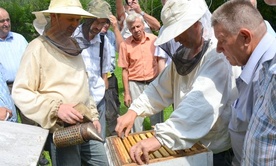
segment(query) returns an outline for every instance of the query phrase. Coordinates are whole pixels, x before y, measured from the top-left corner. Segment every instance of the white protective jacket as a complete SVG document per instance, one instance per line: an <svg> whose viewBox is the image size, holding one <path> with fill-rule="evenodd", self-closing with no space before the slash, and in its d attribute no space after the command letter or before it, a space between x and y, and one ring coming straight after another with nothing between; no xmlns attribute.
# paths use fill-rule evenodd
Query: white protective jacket
<svg viewBox="0 0 276 166"><path fill-rule="evenodd" d="M161 144L165 145L175 150L189 148L197 142L199 141L205 145L216 154L217 153L227 150L231 147L228 131L228 126L231 115L231 104L237 96L235 85L235 78L238 77L239 69L231 66L224 56L224 55L216 52L216 41L214 38L210 43L208 48L201 60L192 72L185 76L182 76L177 73L174 63L172 63L148 86L140 97L135 100L129 109L133 110L140 116L149 116L162 110L169 105L174 104L174 110L169 118L163 123L156 124L155 129L155 135Z"/></svg>

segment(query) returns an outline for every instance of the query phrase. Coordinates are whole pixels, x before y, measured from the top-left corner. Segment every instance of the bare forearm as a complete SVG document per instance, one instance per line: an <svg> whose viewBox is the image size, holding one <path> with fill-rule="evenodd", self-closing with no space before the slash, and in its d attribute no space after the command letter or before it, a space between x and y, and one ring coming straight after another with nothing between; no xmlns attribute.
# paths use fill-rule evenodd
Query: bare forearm
<svg viewBox="0 0 276 166"><path fill-rule="evenodd" d="M158 73L161 73L165 67L166 61L165 63L166 59L164 58L163 58L158 57Z"/></svg>
<svg viewBox="0 0 276 166"><path fill-rule="evenodd" d="M146 13L144 13L144 19L150 27L151 29L156 31L160 29L160 23L157 19L150 15Z"/></svg>
<svg viewBox="0 0 276 166"><path fill-rule="evenodd" d="M123 14L124 15L125 10L123 5L123 1L121 0L116 0L116 16L119 21L121 21L120 18Z"/></svg>
<svg viewBox="0 0 276 166"><path fill-rule="evenodd" d="M110 18L109 18L111 23L111 27L112 26L116 41L116 50L119 50L120 45L124 40L121 34L117 20L115 16L111 15L110 14Z"/></svg>
<svg viewBox="0 0 276 166"><path fill-rule="evenodd" d="M124 89L124 93L125 95L129 95L130 94L129 91L129 86L128 82L129 82L128 74L128 70L127 69L123 69L122 72L122 76Z"/></svg>
<svg viewBox="0 0 276 166"><path fill-rule="evenodd" d="M119 49L120 45L124 40L122 36L118 26L116 26L115 28L114 26L114 32L116 41L116 45L117 51Z"/></svg>

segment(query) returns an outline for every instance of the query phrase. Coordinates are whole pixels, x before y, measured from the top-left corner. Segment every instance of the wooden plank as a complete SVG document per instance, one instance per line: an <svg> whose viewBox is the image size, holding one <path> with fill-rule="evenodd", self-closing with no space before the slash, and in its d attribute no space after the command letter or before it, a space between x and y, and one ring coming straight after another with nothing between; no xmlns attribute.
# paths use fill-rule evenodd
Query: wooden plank
<svg viewBox="0 0 276 166"><path fill-rule="evenodd" d="M131 145L132 146L136 144L137 143L133 137L132 135L129 135L127 138Z"/></svg>
<svg viewBox="0 0 276 166"><path fill-rule="evenodd" d="M110 138L106 138L106 141L105 148L108 160L110 166L118 166L122 165L120 161L119 162L117 155L115 154L119 154L119 152L117 148L115 146L114 139L113 139L109 137Z"/></svg>
<svg viewBox="0 0 276 166"><path fill-rule="evenodd" d="M0 121L0 140L1 144L0 153L0 157L1 165L37 165L39 158L45 144L49 131L40 127L29 125L19 123L15 123L6 121Z"/></svg>
<svg viewBox="0 0 276 166"><path fill-rule="evenodd" d="M119 137L114 137L114 143L116 148L119 152L119 154L116 154L120 160L121 161L124 163L122 164L131 163L132 161L124 145Z"/></svg>
<svg viewBox="0 0 276 166"><path fill-rule="evenodd" d="M138 142L142 140L139 136L138 134L137 134L133 136L136 142Z"/></svg>
<svg viewBox="0 0 276 166"><path fill-rule="evenodd" d="M170 155L175 155L178 154L174 151L170 149L166 146L164 144L163 148L164 147Z"/></svg>
<svg viewBox="0 0 276 166"><path fill-rule="evenodd" d="M124 145L125 145L126 149L128 153L129 154L131 146L132 146L128 140L127 136L126 138L125 136L122 140Z"/></svg>

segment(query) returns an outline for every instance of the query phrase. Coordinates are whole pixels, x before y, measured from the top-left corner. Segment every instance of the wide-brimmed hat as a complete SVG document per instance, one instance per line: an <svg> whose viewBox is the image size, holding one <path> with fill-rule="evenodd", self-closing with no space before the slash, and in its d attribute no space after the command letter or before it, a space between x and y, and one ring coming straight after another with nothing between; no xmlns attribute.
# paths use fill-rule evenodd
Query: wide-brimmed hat
<svg viewBox="0 0 276 166"><path fill-rule="evenodd" d="M96 16L98 18L110 18L108 17L112 14L110 5L109 4L109 3L103 0L91 0L88 5L88 7L87 11L92 14Z"/></svg>
<svg viewBox="0 0 276 166"><path fill-rule="evenodd" d="M156 45L160 45L165 43L173 39L179 35L190 27L203 16L208 9L207 5L205 1L206 0L168 0L163 7L161 13L161 19L163 23L163 26L160 31L157 39L154 44Z"/></svg>
<svg viewBox="0 0 276 166"><path fill-rule="evenodd" d="M49 20L48 21L48 17L51 13L62 14L67 14L78 15L84 18L87 18L98 17L84 10L79 0L51 0L48 10L38 11L33 12L31 13L35 14L36 18L33 22L33 24L38 33L42 34L43 31Z"/></svg>
<svg viewBox="0 0 276 166"><path fill-rule="evenodd" d="M44 15L48 15L51 13L68 14L79 15L83 17L96 17L96 16L84 10L79 0L51 0L48 10L47 10L32 12L34 14L39 13L43 13Z"/></svg>

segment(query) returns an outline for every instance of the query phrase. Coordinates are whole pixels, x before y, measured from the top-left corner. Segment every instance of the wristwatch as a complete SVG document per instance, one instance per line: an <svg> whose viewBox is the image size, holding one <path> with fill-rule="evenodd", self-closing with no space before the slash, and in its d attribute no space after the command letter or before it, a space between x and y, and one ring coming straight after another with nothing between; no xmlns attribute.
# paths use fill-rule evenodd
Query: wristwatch
<svg viewBox="0 0 276 166"><path fill-rule="evenodd" d="M140 14L141 15L144 17L145 13L144 11L141 11Z"/></svg>

